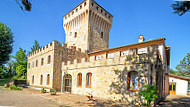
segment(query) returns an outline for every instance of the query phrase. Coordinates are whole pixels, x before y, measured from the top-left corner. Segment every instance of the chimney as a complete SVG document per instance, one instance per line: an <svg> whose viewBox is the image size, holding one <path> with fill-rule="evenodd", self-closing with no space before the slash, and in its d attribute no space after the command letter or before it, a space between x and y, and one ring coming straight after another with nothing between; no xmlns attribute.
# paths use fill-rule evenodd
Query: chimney
<svg viewBox="0 0 190 107"><path fill-rule="evenodd" d="M139 43L146 41L144 40L146 39L142 36L144 35L140 35L139 39Z"/></svg>

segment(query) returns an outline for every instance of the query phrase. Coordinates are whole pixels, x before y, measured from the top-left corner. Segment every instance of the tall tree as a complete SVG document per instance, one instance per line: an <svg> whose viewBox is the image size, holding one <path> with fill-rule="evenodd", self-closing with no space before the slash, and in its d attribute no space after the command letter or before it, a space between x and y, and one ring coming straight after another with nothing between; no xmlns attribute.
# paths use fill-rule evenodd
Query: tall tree
<svg viewBox="0 0 190 107"><path fill-rule="evenodd" d="M13 46L13 32L12 34L11 29L2 23L0 21L0 66L1 66L6 63L9 59L10 57L11 52L12 54Z"/></svg>
<svg viewBox="0 0 190 107"><path fill-rule="evenodd" d="M174 71L173 69L170 69L170 74L177 75L178 75L178 71Z"/></svg>
<svg viewBox="0 0 190 107"><path fill-rule="evenodd" d="M186 12L190 12L190 1L176 1L175 4L172 4L172 7L174 11L174 13L179 15L180 16L184 15Z"/></svg>
<svg viewBox="0 0 190 107"><path fill-rule="evenodd" d="M15 0L18 5L20 6L21 10L31 11L32 6L31 1L32 0Z"/></svg>
<svg viewBox="0 0 190 107"><path fill-rule="evenodd" d="M37 40L36 41L35 39L34 44L32 47L30 52L28 53L31 53L41 48Z"/></svg>
<svg viewBox="0 0 190 107"><path fill-rule="evenodd" d="M13 67L13 70L16 72L17 76L17 77L21 77L22 76L24 78L26 78L27 66L27 59L26 50L23 50L21 47L18 52L17 52L15 56L12 57L16 59L14 60L16 60L14 66L16 67Z"/></svg>
<svg viewBox="0 0 190 107"><path fill-rule="evenodd" d="M190 77L190 53L186 53L188 54L183 58L182 62L181 60L179 66L178 64L176 68L179 72L178 73L178 75L188 77Z"/></svg>

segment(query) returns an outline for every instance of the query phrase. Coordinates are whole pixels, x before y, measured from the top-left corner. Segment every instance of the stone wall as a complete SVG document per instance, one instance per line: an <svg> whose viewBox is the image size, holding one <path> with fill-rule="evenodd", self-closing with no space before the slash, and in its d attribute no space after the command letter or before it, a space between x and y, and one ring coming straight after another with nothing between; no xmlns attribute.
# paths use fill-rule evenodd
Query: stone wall
<svg viewBox="0 0 190 107"><path fill-rule="evenodd" d="M114 57L109 59L107 53L103 54L100 55L101 59L96 60L95 56L100 56L98 55L93 56L89 55L89 62L85 62L85 60L83 57L81 63L77 63L77 60L74 60L74 64L71 64L69 60L66 65L63 61L62 66L62 77L66 74L70 74L72 77L72 93L76 94L87 95L87 93L92 93L92 95L97 97L115 100L126 100L130 102L132 101L135 102L140 102L139 96L137 94L138 92L128 91L127 86L128 72L132 71L136 71L138 72L139 82L139 91L140 91L144 83L145 84L154 84L158 85L156 90L160 90L159 97L163 95L162 91L164 86L159 84L163 82L163 76L162 76L165 71L162 69L158 67L158 63L159 54L158 47L157 45L153 45L151 46L147 46L148 52L147 54L139 54L137 53L138 49L139 48L129 49L129 54L125 56L120 56L120 51L118 51L114 52ZM92 72L92 88L87 88L86 85L86 74L90 72L91 74ZM82 87L77 87L77 75L78 73L82 73Z"/></svg>

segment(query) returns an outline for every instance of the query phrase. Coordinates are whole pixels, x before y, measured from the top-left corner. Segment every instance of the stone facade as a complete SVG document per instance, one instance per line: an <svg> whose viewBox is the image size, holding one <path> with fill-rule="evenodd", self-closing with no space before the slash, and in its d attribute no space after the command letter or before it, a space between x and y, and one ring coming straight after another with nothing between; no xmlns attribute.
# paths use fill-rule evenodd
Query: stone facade
<svg viewBox="0 0 190 107"><path fill-rule="evenodd" d="M84 1L64 16L64 21L63 25L65 29L66 35L66 43L61 45L58 41L54 41L51 43L32 53L28 57L28 62L27 81L29 85L39 87L54 88L59 91L64 92L70 92L76 94L86 95L90 93L91 94L96 97L104 98L114 100L125 100L131 102L141 103L140 98L137 94L142 88L143 84L155 84L157 89L159 92L157 101L164 97L166 92L164 87L166 86L164 79L165 75L169 70L169 64L167 54L169 52L167 47L165 45L165 39L163 38L146 41L141 37L140 43L133 44L114 48L110 49L108 48L109 38L109 34L112 24L113 16L94 1L92 0L84 0ZM133 75L133 81L137 82L131 84L130 75ZM50 76L50 82L47 86L48 80L47 74L51 75ZM50 63L47 62L50 55L51 57ZM137 74L135 81L134 79L134 73ZM138 84L136 87L134 90L134 84ZM43 57L43 65L41 65L42 59ZM41 75L44 77L41 80ZM40 81L43 80L43 83Z"/></svg>

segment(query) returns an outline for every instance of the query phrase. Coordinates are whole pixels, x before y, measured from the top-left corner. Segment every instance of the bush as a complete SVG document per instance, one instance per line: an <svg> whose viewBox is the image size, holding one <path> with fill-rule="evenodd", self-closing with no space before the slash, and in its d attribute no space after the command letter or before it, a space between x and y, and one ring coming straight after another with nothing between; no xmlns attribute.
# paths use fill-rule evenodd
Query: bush
<svg viewBox="0 0 190 107"><path fill-rule="evenodd" d="M157 93L160 91L156 90L156 89L154 85L143 85L144 89L140 91L139 95L143 96L144 98L145 101L146 99L146 105L149 106L150 106L151 102L155 100L156 97L157 99Z"/></svg>
<svg viewBox="0 0 190 107"><path fill-rule="evenodd" d="M52 93L57 91L54 89L49 89L51 90L48 92Z"/></svg>
<svg viewBox="0 0 190 107"><path fill-rule="evenodd" d="M46 91L43 87L40 91L42 92L40 93L46 93Z"/></svg>
<svg viewBox="0 0 190 107"><path fill-rule="evenodd" d="M22 90L22 87L18 87L14 85L13 85L9 87L11 90Z"/></svg>

